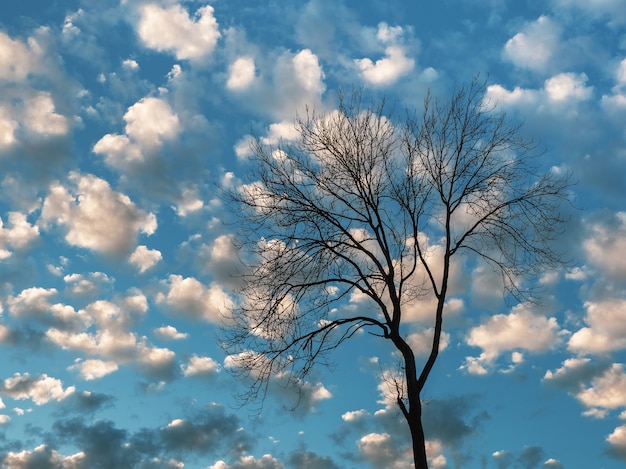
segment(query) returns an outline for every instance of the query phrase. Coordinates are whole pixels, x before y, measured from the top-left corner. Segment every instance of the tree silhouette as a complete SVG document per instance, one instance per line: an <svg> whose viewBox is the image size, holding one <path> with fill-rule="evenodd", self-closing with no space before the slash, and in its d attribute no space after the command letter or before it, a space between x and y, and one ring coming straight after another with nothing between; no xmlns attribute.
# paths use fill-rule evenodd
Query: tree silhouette
<svg viewBox="0 0 626 469"><path fill-rule="evenodd" d="M553 242L562 231L561 203L567 199L568 177L556 170L540 173L537 145L520 136L519 128L486 99L486 84L476 79L454 91L451 99L444 102L427 95L422 111L387 116L385 103L365 105L360 91L340 98L338 110L326 113L311 111L296 119L297 139L270 145L258 140L253 144L252 171L249 181L228 194L240 216L242 247L247 259L238 303L227 320L223 342L235 370L252 380L245 400L263 400L271 377L298 388L315 364L325 364L329 353L362 329L392 343L401 356L402 380L391 383L397 394L397 405L409 425L416 469L427 469L421 395L438 356L453 257L463 255L485 262L501 273L507 294L520 301L533 300L532 282L524 282L530 276L562 262ZM406 336L407 310L417 303L432 305L433 334L429 357L419 364ZM356 309L341 307L354 294L367 299L372 307ZM428 240L436 240L443 247L436 256Z"/></svg>

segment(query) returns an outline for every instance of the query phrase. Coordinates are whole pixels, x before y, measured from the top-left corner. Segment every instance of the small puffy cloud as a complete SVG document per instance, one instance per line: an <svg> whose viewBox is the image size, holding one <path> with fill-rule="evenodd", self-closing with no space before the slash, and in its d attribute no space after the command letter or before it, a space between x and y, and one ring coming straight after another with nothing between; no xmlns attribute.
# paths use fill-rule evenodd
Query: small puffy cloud
<svg viewBox="0 0 626 469"><path fill-rule="evenodd" d="M130 107L124 116L126 133L135 141L146 147L155 145L160 145L162 141L174 138L180 130L180 124L178 116L174 113L168 103L162 99L153 97L142 98L142 99Z"/></svg>
<svg viewBox="0 0 626 469"><path fill-rule="evenodd" d="M429 328L419 332L409 334L406 339L407 342L411 347L416 355L424 356L430 354L432 347L434 328ZM439 347L439 351L445 350L449 343L450 337L448 333L442 331Z"/></svg>
<svg viewBox="0 0 626 469"><path fill-rule="evenodd" d="M571 73L562 73L546 80L544 86L545 91L549 100L553 102L567 102L586 101L592 96L592 88L585 86L588 78L584 73L579 74Z"/></svg>
<svg viewBox="0 0 626 469"><path fill-rule="evenodd" d="M465 367L468 372L475 374L485 374L488 368L496 361L500 354L507 351L524 350L532 352L540 352L550 349L560 342L559 333L559 327L556 319L534 314L523 307L517 306L509 315L501 314L495 315L489 318L482 324L471 329L468 334L466 340L468 345L482 348L483 350L479 357L468 357Z"/></svg>
<svg viewBox="0 0 626 469"><path fill-rule="evenodd" d="M153 330L156 337L162 340L180 340L188 338L188 334L179 332L175 327L171 326L162 326Z"/></svg>
<svg viewBox="0 0 626 469"><path fill-rule="evenodd" d="M208 5L198 9L192 19L187 11L181 5L175 5L165 8L153 3L142 6L140 13L140 18L137 25L137 32L141 40L146 47L159 51L173 52L177 59L200 60L206 57L212 53L220 36L219 27L214 15L214 8Z"/></svg>
<svg viewBox="0 0 626 469"><path fill-rule="evenodd" d="M570 338L568 344L568 349L581 354L592 353L597 353L601 354L626 348L626 326L624 319L626 312L626 299L613 299L610 298L596 302L585 302L587 313L584 319L588 327L584 327L575 332Z"/></svg>
<svg viewBox="0 0 626 469"><path fill-rule="evenodd" d="M626 462L626 425L623 425L616 428L611 434L607 436L606 440L610 447L608 451L613 456Z"/></svg>
<svg viewBox="0 0 626 469"><path fill-rule="evenodd" d="M296 80L304 91L317 95L321 94L324 90L325 86L323 83L324 74L319 63L317 56L310 49L304 49L296 54L293 58L292 61Z"/></svg>
<svg viewBox="0 0 626 469"><path fill-rule="evenodd" d="M58 182L52 184L43 205L40 222L45 229L52 223L65 227L67 231L64 239L71 245L87 248L102 253L118 255L129 251L135 243L139 233L150 235L157 229L156 216L138 209L127 195L112 190L108 182L93 175L82 175L77 172L73 172L69 175L67 187Z"/></svg>
<svg viewBox="0 0 626 469"><path fill-rule="evenodd" d="M258 459L250 455L241 457L231 465L221 460L208 467L208 469L284 469L283 465L279 460L268 454L265 454Z"/></svg>
<svg viewBox="0 0 626 469"><path fill-rule="evenodd" d="M66 117L56 112L55 106L51 94L47 92L40 92L25 100L25 111L23 119L24 126L31 132L40 136L50 136L65 135L69 129L69 122Z"/></svg>
<svg viewBox="0 0 626 469"><path fill-rule="evenodd" d="M254 81L256 72L255 63L253 57L245 56L236 59L229 67L229 76L226 85L229 90L240 90L248 88Z"/></svg>
<svg viewBox="0 0 626 469"><path fill-rule="evenodd" d="M149 269L155 265L162 259L162 255L160 251L156 250L152 250L143 245L139 245L132 253L129 258L129 262L133 265L142 273Z"/></svg>
<svg viewBox="0 0 626 469"><path fill-rule="evenodd" d="M553 458L549 458L549 459L545 461L542 467L542 469L564 469L564 466L557 460Z"/></svg>
<svg viewBox="0 0 626 469"><path fill-rule="evenodd" d="M402 27L398 26L394 27L390 27L385 23L379 23L376 38L381 44L386 45L384 51L386 56L373 62L370 58L355 59L355 63L361 73L362 78L372 85L389 85L394 83L401 77L406 75L412 71L415 65L415 60L407 56L405 47L399 41L404 33Z"/></svg>
<svg viewBox="0 0 626 469"><path fill-rule="evenodd" d="M57 450L51 449L43 444L31 450L23 450L19 452L15 452L9 451L2 461L2 466L12 469L23 469L37 467L72 469L77 469L85 467L85 454L80 452L67 456L61 455Z"/></svg>
<svg viewBox="0 0 626 469"><path fill-rule="evenodd" d="M359 409L361 410L345 412L341 417L344 421L348 422L352 422L361 420L367 418L370 414L366 410L362 409Z"/></svg>
<svg viewBox="0 0 626 469"><path fill-rule="evenodd" d="M583 244L585 254L589 263L598 268L609 278L626 279L626 263L622 261L626 255L626 212L618 212L613 215L603 220L591 224L587 238Z"/></svg>
<svg viewBox="0 0 626 469"><path fill-rule="evenodd" d="M407 469L411 467L412 455L408 447L399 447L399 442L388 433L369 433L360 438L357 443L360 456L374 468L387 469L395 468L402 469Z"/></svg>
<svg viewBox="0 0 626 469"><path fill-rule="evenodd" d="M5 32L0 32L0 78L5 80L16 81L20 81L24 80L32 73L39 71L45 51L35 38L29 38L27 43L11 39Z"/></svg>
<svg viewBox="0 0 626 469"><path fill-rule="evenodd" d="M31 317L46 314L51 306L50 300L57 295L57 290L53 288L47 289L36 287L32 287L21 291L17 296L9 296L6 301L8 308L10 314L16 317L30 316Z"/></svg>
<svg viewBox="0 0 626 469"><path fill-rule="evenodd" d="M209 357L204 357L193 355L189 360L187 364L182 366L183 375L187 377L196 376L206 376L211 375L220 370L220 365L216 361Z"/></svg>
<svg viewBox="0 0 626 469"><path fill-rule="evenodd" d="M543 88L538 90L532 89L525 89L517 87L510 91L498 84L489 85L487 89L486 98L489 102L506 107L519 107L523 109L533 109L537 112L559 113L568 115L576 115L576 105L590 99L594 89L586 85L588 78L586 74L562 73L545 80Z"/></svg>
<svg viewBox="0 0 626 469"><path fill-rule="evenodd" d="M40 406L52 400L62 401L76 391L74 385L63 389L63 384L61 380L48 376L46 373L36 377L32 377L27 373L21 374L16 372L13 377L5 379L0 385L0 394L19 400L26 399L32 399L33 403Z"/></svg>
<svg viewBox="0 0 626 469"><path fill-rule="evenodd" d="M198 190L194 188L183 188L180 198L177 202L175 209L178 216L184 217L192 213L196 212L200 210L204 207L204 202L198 193Z"/></svg>
<svg viewBox="0 0 626 469"><path fill-rule="evenodd" d="M99 379L113 372L117 371L118 367L117 363L109 361L105 361L97 359L88 359L71 366L67 369L78 371L84 380L89 381Z"/></svg>
<svg viewBox="0 0 626 469"><path fill-rule="evenodd" d="M207 287L193 277L184 278L179 275L170 275L167 281L162 282L165 292L157 295L157 302L165 305L176 313L190 318L206 320L212 322L219 323L227 312L232 308L233 303L229 296L219 285L215 284Z"/></svg>
<svg viewBox="0 0 626 469"><path fill-rule="evenodd" d="M582 404L591 409L597 409L601 411L615 409L621 407L626 407L626 376L623 365L615 363L601 375L594 378L589 386L580 390L576 395L577 398Z"/></svg>
<svg viewBox="0 0 626 469"><path fill-rule="evenodd" d="M91 272L84 274L69 274L64 276L63 279L66 284L68 292L74 295L83 297L88 296L95 296L108 286L112 284L114 280L106 274L101 272Z"/></svg>
<svg viewBox="0 0 626 469"><path fill-rule="evenodd" d="M152 97L146 97L129 107L123 118L126 123L124 135L114 134L108 134L103 137L95 144L93 149L94 153L104 155L107 164L119 170L128 170L144 162L167 141L171 141L178 136L182 128L179 118L166 101L160 98Z"/></svg>
<svg viewBox="0 0 626 469"><path fill-rule="evenodd" d="M547 16L541 16L536 21L525 26L522 32L520 32L507 41L503 50L503 57L510 61L516 66L522 68L528 68L532 70L543 70L550 64L553 57L559 44L560 35L561 31L559 26Z"/></svg>

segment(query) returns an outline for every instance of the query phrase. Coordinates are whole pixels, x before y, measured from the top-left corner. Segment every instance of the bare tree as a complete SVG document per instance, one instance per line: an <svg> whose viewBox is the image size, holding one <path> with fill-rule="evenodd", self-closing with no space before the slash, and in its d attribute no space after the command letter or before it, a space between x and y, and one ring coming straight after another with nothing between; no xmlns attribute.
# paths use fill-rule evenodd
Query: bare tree
<svg viewBox="0 0 626 469"><path fill-rule="evenodd" d="M296 120L297 139L269 146L260 140L253 145L253 171L249 181L229 194L241 214L243 245L249 255L239 302L228 321L224 343L237 370L252 379L247 399L263 399L271 377L278 376L297 387L317 363L326 363L327 355L362 328L393 344L402 358L403 383L390 383L397 390L397 404L410 429L416 469L428 468L420 397L438 356L453 257L464 254L486 262L502 274L506 291L519 301L533 299L528 276L561 263L553 242L563 227L559 206L567 198L568 176L553 170L540 174L537 146L519 135L519 125L513 124L486 99L485 84L475 79L444 102L427 95L422 112L406 113L399 120L385 115L385 104L364 105L361 92L340 99L339 110L321 114L311 111ZM423 298L431 298L433 334L429 357L419 364L406 336L406 308ZM342 307L353 294L368 299L372 307L358 309ZM428 239L441 240L442 256L431 255Z"/></svg>

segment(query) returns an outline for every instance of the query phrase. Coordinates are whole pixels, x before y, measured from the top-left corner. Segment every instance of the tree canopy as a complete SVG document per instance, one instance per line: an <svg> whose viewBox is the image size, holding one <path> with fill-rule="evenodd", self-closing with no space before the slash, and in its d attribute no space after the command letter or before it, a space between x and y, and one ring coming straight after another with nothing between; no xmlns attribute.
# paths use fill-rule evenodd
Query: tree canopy
<svg viewBox="0 0 626 469"><path fill-rule="evenodd" d="M518 301L534 300L534 282L528 282L529 276L561 264L563 258L555 243L563 227L560 206L566 199L570 176L553 167L542 171L539 145L520 136L520 127L485 98L485 84L476 79L456 90L446 102L427 94L422 110L390 112L386 102L365 103L360 92L340 96L338 108L330 112L309 111L295 121L296 138L273 145L257 139L254 143L250 179L228 195L240 215L244 267L239 301L225 324L224 346L231 355L237 371L252 379L246 399L262 399L272 376L280 376L285 384L298 387L316 364L326 364L330 353L361 329L391 342L402 357L402 382L396 383L397 403L411 430L416 468L427 467L422 424L420 396L438 356L454 259L464 256L475 262L485 262L501 274L505 291ZM429 356L420 364L406 338L404 324L417 318L429 317L433 332ZM357 308L345 305L350 297L362 299Z"/></svg>

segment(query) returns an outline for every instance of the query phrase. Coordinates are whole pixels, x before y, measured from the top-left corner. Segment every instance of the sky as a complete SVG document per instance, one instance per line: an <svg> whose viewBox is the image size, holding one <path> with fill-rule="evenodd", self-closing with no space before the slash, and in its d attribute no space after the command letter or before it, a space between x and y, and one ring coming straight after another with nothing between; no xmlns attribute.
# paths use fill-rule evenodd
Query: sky
<svg viewBox="0 0 626 469"><path fill-rule="evenodd" d="M422 397L431 468L612 469L626 464L626 0L444 0L437 2L390 0L236 0L25 0L3 3L0 18L0 459L6 468L158 468L263 469L409 468L411 459L408 431L383 379L394 371L394 351L380 339L363 333L337 349L332 367L315 369L297 396L273 380L263 407L238 407L236 396L247 388L232 376L233 360L219 347L220 323L229 306L236 303L237 225L219 195L221 188L237 187L252 169L248 160L252 135L269 143L294 137L293 119L308 106L328 113L336 108L338 91L361 87L367 100L385 97L397 107L420 108L427 91L443 98L478 73L486 82L486 96L544 148L541 167L573 173L572 206L562 243L568 263L533 279L544 291L540 308L503 301L495 274L483 266L460 265L445 321L444 347ZM416 352L423 360L430 323L420 316L408 326Z"/></svg>

